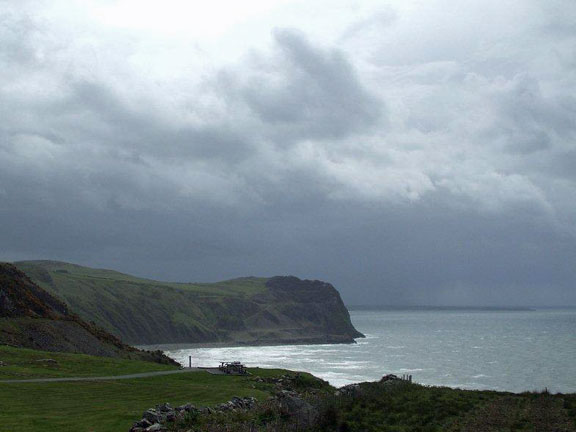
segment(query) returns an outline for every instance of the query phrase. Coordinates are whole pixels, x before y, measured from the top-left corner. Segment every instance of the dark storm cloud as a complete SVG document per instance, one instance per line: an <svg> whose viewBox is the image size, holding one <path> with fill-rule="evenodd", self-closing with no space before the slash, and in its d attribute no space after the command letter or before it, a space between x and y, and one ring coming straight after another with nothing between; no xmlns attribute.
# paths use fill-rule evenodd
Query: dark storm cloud
<svg viewBox="0 0 576 432"><path fill-rule="evenodd" d="M111 89L100 83L82 81L73 83L71 87L72 97L64 103L68 112L84 112L87 117L86 122L88 126L93 122L106 126L98 130L101 146L117 147L119 145L124 149L162 159L220 159L237 161L250 151L248 139L241 132L224 128L218 124L209 124L193 127L187 125L175 126L155 117L153 112L154 108L149 106L142 110L127 106Z"/></svg>
<svg viewBox="0 0 576 432"><path fill-rule="evenodd" d="M576 216L576 137L575 60L576 32L566 18L567 1L512 3L439 0L412 10L390 6L347 26L334 44L317 41L299 29L274 29L268 49L258 48L231 63L172 77L169 64L159 76L133 63L148 54L146 42L123 32L90 27L83 33L66 28L66 23L43 19L37 3L0 3L0 258L11 260L33 258L61 259L171 280L213 280L242 275L293 274L335 282L348 303L419 304L575 304Z"/></svg>
<svg viewBox="0 0 576 432"><path fill-rule="evenodd" d="M274 37L280 51L278 58L269 59L264 63L258 62L251 67L254 77L250 77L240 90L249 106L264 123L276 126L274 137L280 140L284 137L290 137L294 140L303 139L339 139L369 129L380 122L383 103L365 89L359 81L354 69L342 52L335 49L323 50L316 48L299 32L284 29L274 31ZM275 73L274 80L266 81L266 73Z"/></svg>

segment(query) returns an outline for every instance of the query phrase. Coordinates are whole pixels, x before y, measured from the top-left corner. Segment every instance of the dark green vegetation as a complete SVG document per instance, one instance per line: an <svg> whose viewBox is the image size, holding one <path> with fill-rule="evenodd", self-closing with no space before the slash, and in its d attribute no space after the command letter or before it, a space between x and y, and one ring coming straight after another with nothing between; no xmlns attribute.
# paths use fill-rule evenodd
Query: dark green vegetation
<svg viewBox="0 0 576 432"><path fill-rule="evenodd" d="M243 432L254 431L287 432L291 431L310 432L527 432L576 432L576 418L573 409L576 404L576 395L551 395L547 393L535 393L515 394L485 391L468 391L456 389L423 386L405 383L363 383L353 393L343 396L335 396L321 389L312 389L305 398L315 410L315 415L299 416L289 412L279 403L267 401L251 411L236 413L219 413L211 416L201 415L186 419L173 426L171 430L181 432L195 428L204 432Z"/></svg>
<svg viewBox="0 0 576 432"><path fill-rule="evenodd" d="M127 432L134 421L139 418L146 409L159 403L168 402L175 405L191 402L200 405L212 405L226 401L235 396L253 396L263 401L270 395L271 385L259 384L257 389L251 377L211 375L205 372L192 372L184 374L127 380L90 382L0 384L0 432L60 432L65 431L88 432ZM112 375L170 369L170 366L145 362L71 354L53 353L3 347L0 351L0 358L7 366L0 367L1 379L12 378L17 374L24 378L34 376L59 376ZM257 369L251 372L268 377L283 375L286 371ZM52 359L57 362L36 362L40 359Z"/></svg>
<svg viewBox="0 0 576 432"><path fill-rule="evenodd" d="M123 343L116 337L93 324L85 321L70 311L66 304L31 281L26 275L11 264L0 263L0 344L50 351L83 353L111 357L119 357L173 363L170 359L157 352L140 351Z"/></svg>
<svg viewBox="0 0 576 432"><path fill-rule="evenodd" d="M464 418L455 420L453 424L446 432L498 431L539 432L571 432L576 430L576 417L571 409L576 403L576 395L552 395L545 393L524 394L520 397L514 395L502 396L490 402L479 407Z"/></svg>
<svg viewBox="0 0 576 432"><path fill-rule="evenodd" d="M92 321L128 343L139 344L195 343L212 342L255 344L278 343L348 343L361 336L351 324L349 315L337 291L329 284L318 281L305 281L292 277L259 278L247 277L212 284L186 283L168 283L138 278L113 271L94 269L54 261L27 261L14 264L43 288L62 299L85 320Z"/></svg>
<svg viewBox="0 0 576 432"><path fill-rule="evenodd" d="M487 431L494 432L523 431L558 432L576 430L574 420L569 418L567 410L563 409L564 400L573 396L553 396L545 393L537 394L511 394L489 391L473 391L436 387L428 387L412 384L401 384L387 387L376 383L363 384L361 393L337 405L328 405L326 427L319 430L331 430L405 432L474 432ZM538 417L545 412L549 417Z"/></svg>

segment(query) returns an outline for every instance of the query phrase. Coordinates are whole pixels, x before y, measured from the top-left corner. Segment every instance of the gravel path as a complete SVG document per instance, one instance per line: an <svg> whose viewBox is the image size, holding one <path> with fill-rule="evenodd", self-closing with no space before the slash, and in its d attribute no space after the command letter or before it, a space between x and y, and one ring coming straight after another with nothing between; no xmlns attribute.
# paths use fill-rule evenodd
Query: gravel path
<svg viewBox="0 0 576 432"><path fill-rule="evenodd" d="M199 368L184 368L184 369L165 371L152 372L113 376L83 377L46 378L22 379L18 380L14 379L6 380L0 380L0 383L36 383L65 382L88 381L93 381L116 380L125 379L144 378L158 376L168 375L192 372L198 372L207 369Z"/></svg>

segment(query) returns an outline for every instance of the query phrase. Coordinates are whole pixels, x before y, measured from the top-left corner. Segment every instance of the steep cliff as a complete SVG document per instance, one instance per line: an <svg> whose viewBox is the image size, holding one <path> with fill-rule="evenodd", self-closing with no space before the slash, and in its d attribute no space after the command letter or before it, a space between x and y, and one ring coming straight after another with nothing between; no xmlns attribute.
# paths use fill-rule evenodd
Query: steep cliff
<svg viewBox="0 0 576 432"><path fill-rule="evenodd" d="M70 311L68 305L37 285L13 265L0 262L0 344L50 351L82 353L94 355L156 361L166 363L172 362L160 353L145 352L126 345L117 338L94 324L89 323Z"/></svg>
<svg viewBox="0 0 576 432"><path fill-rule="evenodd" d="M355 338L363 337L352 325L349 314L335 288L326 282L301 280L295 277L274 277L269 279L250 277L210 284L167 283L138 278L113 271L88 268L54 261L28 261L15 264L46 290L60 297L85 319L96 323L123 340L133 344L201 343L215 342L246 344L333 343L353 343Z"/></svg>

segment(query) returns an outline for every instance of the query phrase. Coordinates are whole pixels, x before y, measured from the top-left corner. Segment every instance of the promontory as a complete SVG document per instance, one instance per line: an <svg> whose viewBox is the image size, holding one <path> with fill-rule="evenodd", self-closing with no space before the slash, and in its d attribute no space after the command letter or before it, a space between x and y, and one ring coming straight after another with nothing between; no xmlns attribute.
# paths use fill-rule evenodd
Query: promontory
<svg viewBox="0 0 576 432"><path fill-rule="evenodd" d="M259 345L282 344L349 343L363 335L355 329L350 320L350 316L337 290L329 283L313 280L304 280L291 276L280 276L269 278L246 277L215 283L169 283L140 278L109 270L95 269L57 261L23 261L14 264L41 287L64 301L85 320L95 323L127 343L140 345L213 343Z"/></svg>

